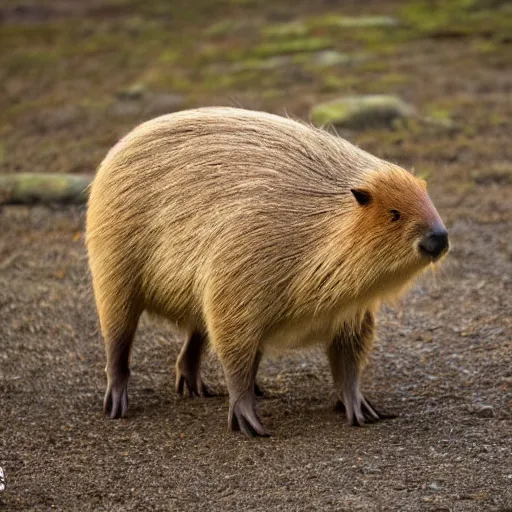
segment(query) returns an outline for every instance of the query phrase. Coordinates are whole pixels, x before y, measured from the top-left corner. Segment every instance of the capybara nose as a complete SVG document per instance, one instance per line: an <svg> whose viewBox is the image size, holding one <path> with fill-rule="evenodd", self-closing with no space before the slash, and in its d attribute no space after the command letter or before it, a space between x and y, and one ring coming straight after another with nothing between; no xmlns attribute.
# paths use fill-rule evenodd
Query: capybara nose
<svg viewBox="0 0 512 512"><path fill-rule="evenodd" d="M435 228L427 232L427 233L419 245L420 249L427 255L434 260L440 257L448 248L448 234L445 228Z"/></svg>

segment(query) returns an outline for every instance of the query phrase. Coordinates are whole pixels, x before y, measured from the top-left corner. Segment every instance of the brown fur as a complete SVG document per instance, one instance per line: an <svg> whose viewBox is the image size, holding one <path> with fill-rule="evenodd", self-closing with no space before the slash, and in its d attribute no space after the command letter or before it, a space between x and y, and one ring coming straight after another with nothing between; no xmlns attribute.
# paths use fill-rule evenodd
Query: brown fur
<svg viewBox="0 0 512 512"><path fill-rule="evenodd" d="M430 226L442 224L422 181L400 168L368 154L340 138L301 123L273 115L230 108L203 108L164 116L142 124L120 141L105 158L91 187L87 218L87 242L96 302L106 346L109 389L122 402L129 372L124 357L143 309L164 316L192 333L207 337L223 364L230 392L232 425L242 422L241 430L260 433L250 391L261 352L322 342L328 345L345 332L348 339L363 331L383 300L394 297L430 262L418 250L419 239ZM352 195L351 188L362 188L372 195L371 203L362 207ZM356 367L362 368L373 336L365 334ZM392 223L390 209L400 210L402 219ZM237 413L236 405L242 401L252 412Z"/></svg>

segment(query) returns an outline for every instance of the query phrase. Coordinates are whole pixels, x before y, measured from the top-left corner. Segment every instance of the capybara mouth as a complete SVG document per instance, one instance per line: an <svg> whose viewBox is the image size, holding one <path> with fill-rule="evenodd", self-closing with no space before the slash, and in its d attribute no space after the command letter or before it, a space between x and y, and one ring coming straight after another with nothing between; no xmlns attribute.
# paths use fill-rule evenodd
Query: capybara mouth
<svg viewBox="0 0 512 512"><path fill-rule="evenodd" d="M422 257L426 258L429 262L429 263L433 264L437 263L441 260L447 255L451 248L452 247L448 244L440 253L434 255L423 250L422 245L418 245L418 250Z"/></svg>

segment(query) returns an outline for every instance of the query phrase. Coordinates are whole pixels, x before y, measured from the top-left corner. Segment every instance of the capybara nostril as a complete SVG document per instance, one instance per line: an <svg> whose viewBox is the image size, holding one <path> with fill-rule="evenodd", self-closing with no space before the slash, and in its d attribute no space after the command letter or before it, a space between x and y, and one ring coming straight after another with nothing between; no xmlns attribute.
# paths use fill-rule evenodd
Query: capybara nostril
<svg viewBox="0 0 512 512"><path fill-rule="evenodd" d="M442 228L436 228L427 232L427 233L419 245L420 249L428 256L434 260L438 259L448 248L448 233L444 227Z"/></svg>

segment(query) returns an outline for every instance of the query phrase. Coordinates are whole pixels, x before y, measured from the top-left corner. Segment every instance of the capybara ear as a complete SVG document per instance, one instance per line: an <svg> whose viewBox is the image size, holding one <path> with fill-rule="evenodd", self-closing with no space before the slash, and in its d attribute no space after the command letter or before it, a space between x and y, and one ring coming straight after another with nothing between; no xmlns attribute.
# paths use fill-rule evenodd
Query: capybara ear
<svg viewBox="0 0 512 512"><path fill-rule="evenodd" d="M352 188L351 191L357 201L361 206L365 206L371 203L372 199L372 196L369 190L361 188Z"/></svg>

